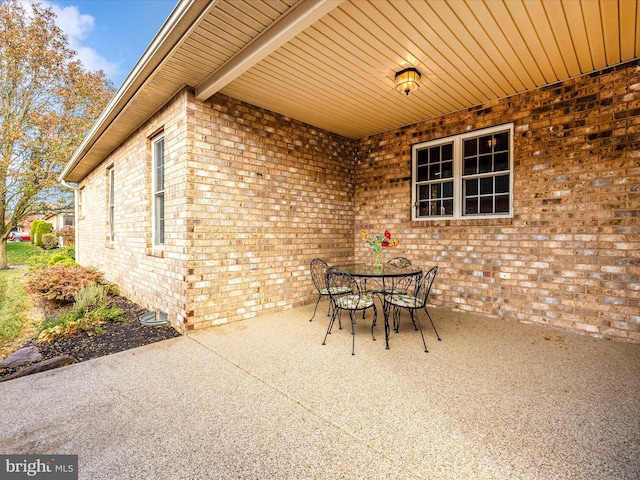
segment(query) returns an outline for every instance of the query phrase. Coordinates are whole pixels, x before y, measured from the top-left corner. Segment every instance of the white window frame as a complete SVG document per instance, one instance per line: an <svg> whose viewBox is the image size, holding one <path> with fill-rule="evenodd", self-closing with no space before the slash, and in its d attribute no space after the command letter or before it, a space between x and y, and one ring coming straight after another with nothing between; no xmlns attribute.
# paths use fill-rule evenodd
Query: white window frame
<svg viewBox="0 0 640 480"><path fill-rule="evenodd" d="M115 171L112 165L108 170L108 217L109 239L110 241L114 241L115 237L115 228L114 224L115 212Z"/></svg>
<svg viewBox="0 0 640 480"><path fill-rule="evenodd" d="M165 206L164 202L165 198L165 185L164 187L165 177L164 173L165 165L164 142L164 132L151 139L152 151L152 196L151 200L152 204L152 239L154 247L160 247L164 245L165 241L165 229L164 218ZM162 155L158 156L160 144L162 149Z"/></svg>
<svg viewBox="0 0 640 480"><path fill-rule="evenodd" d="M510 123L438 139L413 145L412 150L412 188L411 215L412 221L426 221L460 219L476 219L509 218L513 217L513 124ZM446 144L453 144L453 173L451 179L453 183L453 196L452 209L451 213L442 212L432 215L419 215L418 196L418 190L420 186L427 186L431 184L438 184L442 180L430 180L418 182L418 151ZM468 139L495 134L508 131L509 144L508 153L508 169L464 176L463 142ZM465 201L463 184L465 179L502 176L509 174L509 207L508 212L483 214L484 213L464 213L464 207ZM491 196L497 197L495 191Z"/></svg>

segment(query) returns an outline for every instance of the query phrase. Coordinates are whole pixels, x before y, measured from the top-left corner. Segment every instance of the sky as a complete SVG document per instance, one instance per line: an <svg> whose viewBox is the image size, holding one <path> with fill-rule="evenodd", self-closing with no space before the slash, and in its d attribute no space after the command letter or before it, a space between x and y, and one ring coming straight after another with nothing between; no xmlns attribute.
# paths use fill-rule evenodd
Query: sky
<svg viewBox="0 0 640 480"><path fill-rule="evenodd" d="M178 0L35 0L52 9L57 16L57 24L69 38L69 47L78 52L78 57L88 71L103 70L113 83L115 88L119 88L151 42L177 4Z"/></svg>

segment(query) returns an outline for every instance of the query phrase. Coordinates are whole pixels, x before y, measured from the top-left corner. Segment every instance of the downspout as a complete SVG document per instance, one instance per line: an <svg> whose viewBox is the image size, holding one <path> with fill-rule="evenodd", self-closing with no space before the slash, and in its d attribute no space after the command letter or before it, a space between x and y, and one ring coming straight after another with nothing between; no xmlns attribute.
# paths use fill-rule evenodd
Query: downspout
<svg viewBox="0 0 640 480"><path fill-rule="evenodd" d="M78 201L79 191L77 187L70 184L61 178L59 178L59 182L64 186L74 191L74 224L75 222L74 236L75 258L78 259L79 235L79 220Z"/></svg>

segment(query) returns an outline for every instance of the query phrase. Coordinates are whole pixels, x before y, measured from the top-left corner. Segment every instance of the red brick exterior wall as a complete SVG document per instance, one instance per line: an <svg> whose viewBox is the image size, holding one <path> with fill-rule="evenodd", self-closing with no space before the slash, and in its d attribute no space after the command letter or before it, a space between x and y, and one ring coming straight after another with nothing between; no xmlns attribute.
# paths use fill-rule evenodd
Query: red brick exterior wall
<svg viewBox="0 0 640 480"><path fill-rule="evenodd" d="M598 336L640 341L640 68L636 62L624 65L363 139L360 143L356 172L356 230L382 231L388 229L402 240L399 247L386 255L403 255L424 266L440 266L431 301L439 306L492 315L512 320L545 324ZM411 145L510 122L514 122L514 214L512 219L411 221ZM356 255L365 261L372 256L356 235Z"/></svg>

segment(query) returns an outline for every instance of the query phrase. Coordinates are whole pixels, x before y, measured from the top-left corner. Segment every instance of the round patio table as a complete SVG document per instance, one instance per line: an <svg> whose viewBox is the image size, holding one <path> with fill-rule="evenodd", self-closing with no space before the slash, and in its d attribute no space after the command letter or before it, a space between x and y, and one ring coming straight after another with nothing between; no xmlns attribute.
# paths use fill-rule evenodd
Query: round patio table
<svg viewBox="0 0 640 480"><path fill-rule="evenodd" d="M419 277L422 273L422 268L411 265L404 267L400 267L387 263L380 266L375 266L370 263L353 263L349 264L336 265L332 267L339 269L357 278L370 279L381 279L382 291L392 291L397 279L409 276L414 276ZM389 308L383 300L383 311L385 334L386 349L389 349L389 335L390 331L389 322Z"/></svg>

